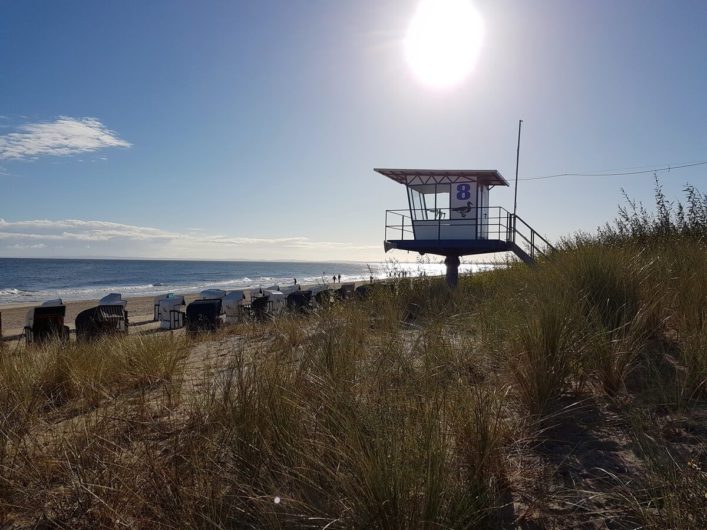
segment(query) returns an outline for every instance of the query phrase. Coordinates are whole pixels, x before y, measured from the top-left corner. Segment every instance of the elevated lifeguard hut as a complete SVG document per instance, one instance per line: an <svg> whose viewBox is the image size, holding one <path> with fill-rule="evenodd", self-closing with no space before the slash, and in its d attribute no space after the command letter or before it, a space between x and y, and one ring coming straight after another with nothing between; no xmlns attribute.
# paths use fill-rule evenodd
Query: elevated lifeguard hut
<svg viewBox="0 0 707 530"><path fill-rule="evenodd" d="M461 256L503 252L512 252L526 263L531 264L540 256L554 250L550 243L519 217L501 207L488 205L490 190L496 186L509 186L508 181L496 170L439 170L417 169L384 169L376 168L375 171L405 186L407 193L409 209L405 210L386 210L384 247L386 252L396 249L444 256L447 267L447 282L452 287L456 286Z"/></svg>

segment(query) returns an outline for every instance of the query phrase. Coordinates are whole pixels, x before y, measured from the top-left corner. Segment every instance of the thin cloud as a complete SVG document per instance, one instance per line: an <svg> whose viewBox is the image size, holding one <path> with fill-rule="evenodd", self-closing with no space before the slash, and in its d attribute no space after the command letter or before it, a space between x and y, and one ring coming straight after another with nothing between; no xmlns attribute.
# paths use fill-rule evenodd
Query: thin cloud
<svg viewBox="0 0 707 530"><path fill-rule="evenodd" d="M267 238L237 237L166 231L158 228L137 226L98 220L31 220L10 222L0 218L0 240L17 241L21 244L32 242L64 242L79 241L88 243L113 241L132 242L148 242L165 245L178 244L202 247L279 247L297 249L313 249L369 250L379 247L369 246L353 246L347 243L322 241L314 241L302 236Z"/></svg>
<svg viewBox="0 0 707 530"><path fill-rule="evenodd" d="M51 122L43 122L26 124L18 127L17 131L0 136L0 160L15 160L30 159L42 156L63 156L96 151L100 149L118 147L128 148L132 145L119 137L117 133L104 126L98 119L89 117L81 118L74 118L62 116Z"/></svg>
<svg viewBox="0 0 707 530"><path fill-rule="evenodd" d="M7 248L19 250L38 249L42 249L47 247L47 245L43 243L31 244L26 244L18 243L8 246L9 247Z"/></svg>

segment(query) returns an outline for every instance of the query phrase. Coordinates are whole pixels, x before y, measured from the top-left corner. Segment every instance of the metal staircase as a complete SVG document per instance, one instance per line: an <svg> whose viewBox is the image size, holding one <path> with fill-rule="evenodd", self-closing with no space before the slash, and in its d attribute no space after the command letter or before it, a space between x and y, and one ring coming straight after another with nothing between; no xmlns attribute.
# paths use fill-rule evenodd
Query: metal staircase
<svg viewBox="0 0 707 530"><path fill-rule="evenodd" d="M542 236L520 217L509 212L508 215L508 224L509 228L507 236L507 242L511 251L526 264L534 264L537 259L542 256L546 256L556 249Z"/></svg>

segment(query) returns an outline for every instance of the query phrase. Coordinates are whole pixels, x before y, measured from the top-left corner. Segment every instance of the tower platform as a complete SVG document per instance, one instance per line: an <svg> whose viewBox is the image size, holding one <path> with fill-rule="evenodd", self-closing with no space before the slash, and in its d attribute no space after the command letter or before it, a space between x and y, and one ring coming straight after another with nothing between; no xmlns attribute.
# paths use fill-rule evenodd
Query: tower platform
<svg viewBox="0 0 707 530"><path fill-rule="evenodd" d="M525 263L532 264L537 258L554 250L550 243L519 217L500 207L490 207L482 209L480 217L460 220L449 220L444 209L436 209L435 213L436 219L413 219L409 210L386 210L386 226L384 248L386 252L393 249L443 256L465 256L505 252L512 252Z"/></svg>

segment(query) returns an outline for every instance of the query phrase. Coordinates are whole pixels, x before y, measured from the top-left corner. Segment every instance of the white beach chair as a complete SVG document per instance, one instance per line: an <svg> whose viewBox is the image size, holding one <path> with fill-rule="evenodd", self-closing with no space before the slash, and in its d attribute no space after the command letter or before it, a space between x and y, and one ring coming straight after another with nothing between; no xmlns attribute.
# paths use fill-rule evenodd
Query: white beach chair
<svg viewBox="0 0 707 530"><path fill-rule="evenodd" d="M235 290L231 291L228 291L223 299L223 303L225 316L225 323L230 324L242 321L247 307L251 301L251 291L247 290Z"/></svg>
<svg viewBox="0 0 707 530"><path fill-rule="evenodd" d="M172 292L167 294L159 295L154 298L153 307L153 321L160 321L159 306L160 302L165 299L169 298L170 296L174 296Z"/></svg>
<svg viewBox="0 0 707 530"><path fill-rule="evenodd" d="M184 326L184 318L185 314L184 309L186 305L184 296L171 294L159 301L159 313L160 329L178 329Z"/></svg>

